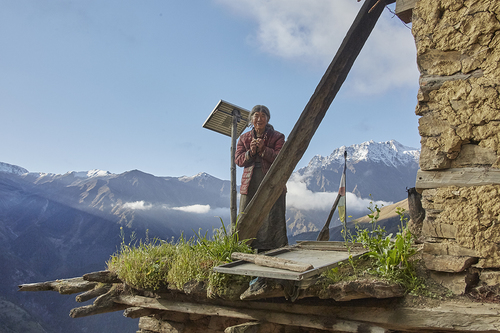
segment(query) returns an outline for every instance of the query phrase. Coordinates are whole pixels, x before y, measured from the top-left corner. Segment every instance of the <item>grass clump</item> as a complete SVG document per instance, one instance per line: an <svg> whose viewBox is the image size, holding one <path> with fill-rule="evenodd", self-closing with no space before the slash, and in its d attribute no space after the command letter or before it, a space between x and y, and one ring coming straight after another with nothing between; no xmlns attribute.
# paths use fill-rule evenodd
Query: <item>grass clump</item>
<svg viewBox="0 0 500 333"><path fill-rule="evenodd" d="M221 219L222 227L214 230L213 236L209 237L198 232L195 237L187 240L183 236L176 242L167 242L156 239L152 241L141 242L137 243L132 235L130 243L125 242L122 229L121 233L122 241L119 251L111 257L107 264L107 269L114 272L126 283L138 289L157 290L167 286L182 289L185 283L193 280L208 282L208 288L215 294L223 293L223 289L232 281L230 277L224 277L213 271L213 267L232 261L230 257L232 252L252 253L252 249L244 241L240 241L236 232L232 233L228 232Z"/></svg>

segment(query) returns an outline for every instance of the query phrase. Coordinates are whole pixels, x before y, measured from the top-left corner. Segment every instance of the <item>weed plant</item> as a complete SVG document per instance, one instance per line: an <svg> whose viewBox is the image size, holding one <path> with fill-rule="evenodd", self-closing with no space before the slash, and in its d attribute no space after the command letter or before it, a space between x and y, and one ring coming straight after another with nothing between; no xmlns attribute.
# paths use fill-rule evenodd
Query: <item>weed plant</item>
<svg viewBox="0 0 500 333"><path fill-rule="evenodd" d="M399 207L395 210L400 218L400 223L399 230L394 237L392 233L386 235L386 229L377 224L380 213L380 209L375 205L375 208L369 207L371 213L367 216L371 219L370 223L372 226L371 230L357 228L356 241L361 243L368 251L364 256L374 259L373 268L369 272L392 281L398 282L411 291L421 288L422 282L417 276L415 270L414 263L410 258L416 253L416 249L412 246L413 242L413 237L407 226L407 219L404 214L405 210Z"/></svg>
<svg viewBox="0 0 500 333"><path fill-rule="evenodd" d="M371 228L366 228L362 229L356 225L356 234L353 235L347 232L343 232L345 242L348 248L355 242L361 243L368 252L363 255L364 259L370 259L371 265L367 268L362 264L363 272L359 271L359 260L353 260L351 255L349 262L351 266L350 273L356 275L367 273L374 275L387 280L399 283L405 287L410 293L416 293L424 289L423 280L417 276L414 263L410 258L416 253L416 249L412 246L413 242L413 237L407 226L407 219L404 214L405 210L399 207L395 210L400 218L400 224L398 233L394 234L387 234L386 230L377 223L380 216L380 208L371 202L369 207L370 213L367 215L370 219ZM350 279L342 271L342 265L325 273L324 276L333 283L344 280Z"/></svg>
<svg viewBox="0 0 500 333"><path fill-rule="evenodd" d="M192 280L201 281L208 281L208 286L212 294L223 293L223 289L231 282L231 277L224 277L213 271L213 267L231 261L230 257L232 252L238 252L251 253L252 251L245 241L240 241L236 232L229 234L221 218L222 227L214 230L214 234L211 238L198 232L195 237L187 240L182 236L177 242L169 242L156 239L150 241L147 237L145 242L135 240L135 234L131 235L131 239L127 244L122 228L121 233L122 242L118 252L111 257L107 264L108 270L115 272L126 283L138 289L156 290L169 286L182 290L185 283Z"/></svg>

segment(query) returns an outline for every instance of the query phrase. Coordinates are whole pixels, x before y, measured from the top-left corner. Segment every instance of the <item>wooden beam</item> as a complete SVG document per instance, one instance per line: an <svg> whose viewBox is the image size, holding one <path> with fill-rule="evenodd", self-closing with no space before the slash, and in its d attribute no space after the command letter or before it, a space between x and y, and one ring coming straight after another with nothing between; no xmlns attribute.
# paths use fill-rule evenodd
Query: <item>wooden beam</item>
<svg viewBox="0 0 500 333"><path fill-rule="evenodd" d="M244 319L249 320L256 320L290 326L296 326L320 329L326 329L347 332L370 332L385 333L386 330L378 326L366 323L337 319L331 316L327 317L312 315L290 314L279 312L265 310L251 309L245 309L226 306L185 302L154 298L139 296L131 296L121 295L114 299L115 302L129 306L139 306L145 308L151 308L155 309L196 314Z"/></svg>
<svg viewBox="0 0 500 333"><path fill-rule="evenodd" d="M105 270L107 271L100 271L89 273L83 275L83 279L87 281L101 282L104 283L122 283L121 279L119 279L116 273L109 271Z"/></svg>
<svg viewBox="0 0 500 333"><path fill-rule="evenodd" d="M101 286L91 290L85 292L77 296L76 296L75 300L78 302L85 302L89 300L93 299L107 293L112 287L112 284L105 284Z"/></svg>
<svg viewBox="0 0 500 333"><path fill-rule="evenodd" d="M162 312L161 310L155 309L136 307L130 307L126 309L125 309L123 313L124 317L135 319L148 316Z"/></svg>
<svg viewBox="0 0 500 333"><path fill-rule="evenodd" d="M490 304L474 303L459 304L451 302L441 302L438 306L426 307L409 307L393 302L374 301L367 300L361 303L354 303L350 306L345 304L326 302L319 300L313 303L297 304L270 302L236 302L220 301L210 304L190 301L186 298L181 297L178 301L138 296L128 296L122 295L112 299L116 302L131 306L139 306L161 310L211 316L218 316L239 318L286 325L307 327L323 329L327 325L332 330L351 332L357 328L361 332L380 332L382 327L389 330L414 332L418 331L433 332L437 331L486 332L495 332L499 330L500 305L491 303Z"/></svg>
<svg viewBox="0 0 500 333"><path fill-rule="evenodd" d="M97 282L93 282L85 281L81 276L76 278L64 279L59 280L42 282L38 283L24 284L18 286L19 290L17 291L56 291L62 294L71 294L83 292L93 289L97 284Z"/></svg>
<svg viewBox="0 0 500 333"><path fill-rule="evenodd" d="M416 188L417 190L438 188L451 186L464 187L485 185L496 184L500 184L500 170L498 169L487 167L475 168L456 168L433 171L429 171L417 170Z"/></svg>
<svg viewBox="0 0 500 333"><path fill-rule="evenodd" d="M339 90L385 7L386 1L384 0L376 6L374 6L379 0L366 0L360 10L335 56L291 132L281 151L263 180L255 195L248 205L240 218L236 228L239 234L240 239L254 239L265 218L281 193L287 181L306 150L314 134ZM374 7L370 13L367 12Z"/></svg>
<svg viewBox="0 0 500 333"><path fill-rule="evenodd" d="M412 15L413 9L415 6L417 0L396 0L396 4L395 11L396 15L404 22L408 24L412 21Z"/></svg>
<svg viewBox="0 0 500 333"><path fill-rule="evenodd" d="M108 303L110 304L105 304L97 306L95 305L89 305L72 309L69 314L71 318L80 318L100 314L119 311L127 309L130 306L116 303Z"/></svg>

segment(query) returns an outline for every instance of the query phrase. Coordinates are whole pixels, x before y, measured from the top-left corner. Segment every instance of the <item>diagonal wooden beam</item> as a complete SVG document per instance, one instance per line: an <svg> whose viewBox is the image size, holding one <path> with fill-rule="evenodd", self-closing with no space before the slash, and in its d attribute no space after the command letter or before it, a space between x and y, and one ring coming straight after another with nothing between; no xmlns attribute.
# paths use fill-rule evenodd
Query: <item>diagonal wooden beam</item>
<svg viewBox="0 0 500 333"><path fill-rule="evenodd" d="M240 217L236 227L240 239L254 239L259 229L274 203L280 195L282 190L293 171L305 152L314 134L348 74L355 60L359 54L387 3L394 2L384 0L376 6L377 0L366 0L360 10L336 54L294 127L282 149L261 184L254 197L250 202Z"/></svg>

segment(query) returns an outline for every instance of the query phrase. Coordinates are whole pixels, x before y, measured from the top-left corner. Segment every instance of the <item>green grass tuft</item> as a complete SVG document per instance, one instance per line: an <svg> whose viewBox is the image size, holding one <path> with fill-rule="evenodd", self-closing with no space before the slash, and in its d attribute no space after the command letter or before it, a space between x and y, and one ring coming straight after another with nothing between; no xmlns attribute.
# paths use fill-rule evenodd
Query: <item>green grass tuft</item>
<svg viewBox="0 0 500 333"><path fill-rule="evenodd" d="M208 288L211 294L224 294L224 289L235 279L242 279L238 277L228 276L213 271L213 267L224 263L231 262L230 255L234 252L253 253L252 249L243 241L239 240L237 233L229 233L221 219L222 227L214 230L213 236L201 235L199 231L194 238L187 240L183 236L176 242L167 242L156 239L152 241L141 242L137 243L133 233L130 242L126 243L122 228L121 235L122 243L118 252L111 257L107 264L107 268L128 284L138 289L157 290L170 286L181 290L185 283L194 280L208 282Z"/></svg>

